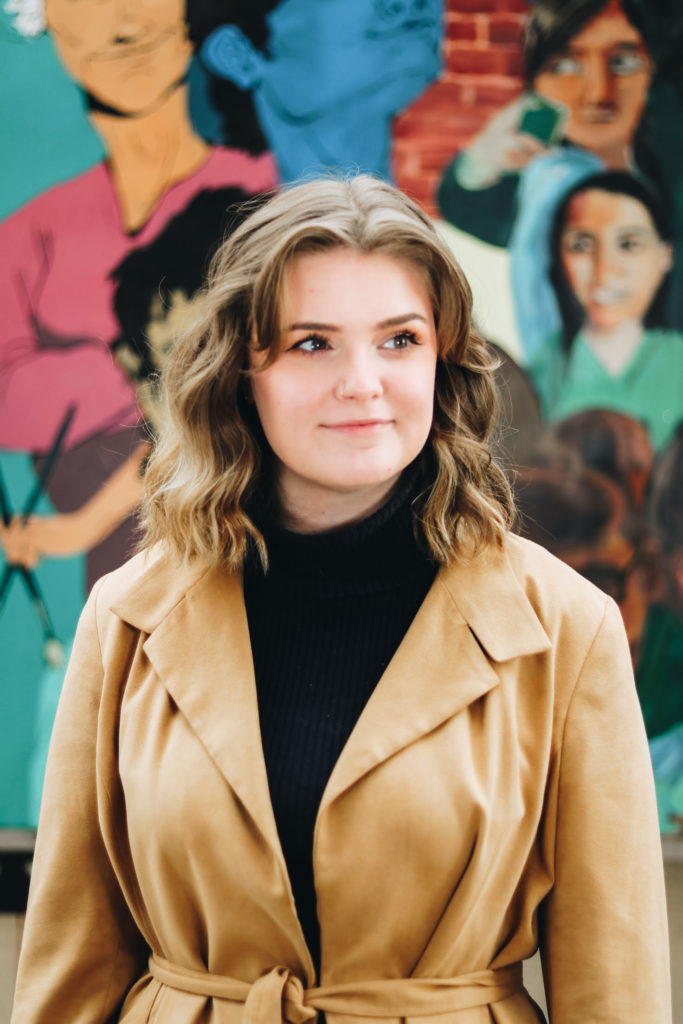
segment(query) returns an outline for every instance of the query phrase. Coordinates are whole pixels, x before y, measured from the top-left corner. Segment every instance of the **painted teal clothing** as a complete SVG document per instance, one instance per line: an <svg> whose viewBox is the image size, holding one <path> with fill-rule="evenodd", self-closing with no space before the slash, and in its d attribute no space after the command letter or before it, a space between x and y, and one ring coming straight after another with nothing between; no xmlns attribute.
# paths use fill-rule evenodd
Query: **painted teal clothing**
<svg viewBox="0 0 683 1024"><path fill-rule="evenodd" d="M671 437L679 421L683 420L683 333L671 330L645 330L640 345L623 371L612 376L596 357L582 334L575 336L568 356L563 355L559 331L550 336L538 352L528 368L538 392L545 416L552 422L589 409L602 408L620 412L646 423L654 449L661 449Z"/></svg>
<svg viewBox="0 0 683 1024"><path fill-rule="evenodd" d="M636 684L647 732L649 738L655 737L669 730L676 725L683 725L683 622L673 611L660 604L653 604L648 610L640 656L636 672Z"/></svg>
<svg viewBox="0 0 683 1024"><path fill-rule="evenodd" d="M678 819L683 818L683 721L665 733L650 740L649 745L654 775L660 830L662 834L677 834L679 830Z"/></svg>

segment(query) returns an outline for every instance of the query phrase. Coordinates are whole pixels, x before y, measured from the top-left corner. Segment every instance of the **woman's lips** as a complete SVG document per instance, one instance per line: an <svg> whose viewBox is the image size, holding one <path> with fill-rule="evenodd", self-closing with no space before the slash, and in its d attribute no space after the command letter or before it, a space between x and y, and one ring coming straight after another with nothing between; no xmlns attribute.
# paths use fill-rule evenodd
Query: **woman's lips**
<svg viewBox="0 0 683 1024"><path fill-rule="evenodd" d="M354 436L357 435L369 435L380 432L384 428L390 425L394 421L386 419L360 419L328 424L328 423L320 424L324 429Z"/></svg>

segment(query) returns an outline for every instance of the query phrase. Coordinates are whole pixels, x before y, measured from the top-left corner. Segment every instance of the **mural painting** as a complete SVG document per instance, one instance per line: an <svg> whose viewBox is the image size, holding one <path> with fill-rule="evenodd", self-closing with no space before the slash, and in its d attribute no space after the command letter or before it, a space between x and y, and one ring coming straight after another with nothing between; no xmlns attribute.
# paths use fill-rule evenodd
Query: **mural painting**
<svg viewBox="0 0 683 1024"><path fill-rule="evenodd" d="M244 213L237 208L294 177L361 168L390 178L391 118L424 90L441 69L442 8L438 0L400 5L367 2L321 5L292 0L244 5L152 0L135 3L87 0L76 8L67 0L9 0L0 20L0 47L17 70L35 62L22 94L6 86L25 111L25 121L7 111L7 129L18 138L17 156L4 167L1 291L5 313L0 331L0 485L4 566L0 586L0 639L4 654L0 748L0 827L33 828L37 820L47 746L76 619L92 582L132 553L145 462L158 420L158 373L166 351L189 318L213 251ZM33 154L42 143L48 166L34 167ZM29 146L20 144L32 130L37 136ZM73 143L67 160L62 151L67 140Z"/></svg>
<svg viewBox="0 0 683 1024"><path fill-rule="evenodd" d="M527 394L517 384L510 417L514 443L507 442L520 510L520 531L544 545L616 599L624 616L656 773L662 832L675 832L683 826L683 664L680 659L683 613L677 553L681 529L680 450L683 415L683 338L679 296L683 258L680 244L682 155L679 130L666 134L683 116L680 68L673 58L682 38L683 19L669 3L645 5L625 0L539 0L526 8L521 27L523 86L511 100L488 116L477 134L460 147L444 168L437 195L447 237L474 279L503 259L513 323L498 323L491 339L511 352L527 382ZM456 3L453 24L462 30L464 17ZM509 379L509 360L500 373Z"/></svg>
<svg viewBox="0 0 683 1024"><path fill-rule="evenodd" d="M505 420L499 451L511 467L521 511L520 528L616 598L626 622L658 782L662 831L676 831L683 821L683 313L680 296L683 156L681 80L674 54L683 34L683 17L665 0L646 6L629 0L500 0L498 4L432 0L297 1L240 3L81 0L77 18L69 0L9 0L0 20L0 57L23 71L22 92L6 82L17 103L3 117L18 142L3 171L0 286L5 314L0 327L0 456L4 574L0 582L0 640L4 660L0 723L0 827L31 828L37 819L47 743L75 622L90 584L131 552L145 461L158 419L157 378L165 353L189 317L212 253L239 216L235 204L302 176L363 169L397 181L436 217L472 282L479 325L497 351Z"/></svg>

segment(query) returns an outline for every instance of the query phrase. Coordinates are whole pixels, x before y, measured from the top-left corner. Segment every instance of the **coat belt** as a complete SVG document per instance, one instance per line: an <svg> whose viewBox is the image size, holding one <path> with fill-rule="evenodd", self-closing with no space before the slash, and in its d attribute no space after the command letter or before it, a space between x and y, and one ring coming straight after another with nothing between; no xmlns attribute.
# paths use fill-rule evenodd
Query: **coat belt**
<svg viewBox="0 0 683 1024"><path fill-rule="evenodd" d="M512 996L522 989L522 963L495 969L484 970L451 978L412 978L363 981L305 989L301 981L288 967L277 966L251 984L226 976L182 967L153 954L148 962L151 975L161 983L182 992L244 1004L244 1024L304 1024L315 1019L319 1012L367 1017L422 1017L484 1006Z"/></svg>

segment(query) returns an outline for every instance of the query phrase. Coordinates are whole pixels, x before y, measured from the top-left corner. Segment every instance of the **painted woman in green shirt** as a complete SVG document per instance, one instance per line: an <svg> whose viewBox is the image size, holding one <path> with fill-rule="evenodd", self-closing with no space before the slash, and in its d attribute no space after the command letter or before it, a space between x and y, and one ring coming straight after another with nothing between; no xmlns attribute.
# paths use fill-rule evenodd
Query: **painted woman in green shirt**
<svg viewBox="0 0 683 1024"><path fill-rule="evenodd" d="M557 213L552 238L552 280L562 314L563 329L550 336L529 367L548 419L557 420L589 408L610 408L644 421L656 449L668 442L678 422L683 420L683 334L667 328L664 314L667 277L672 265L671 225L663 201L643 180L623 171L594 174L569 191Z"/></svg>

